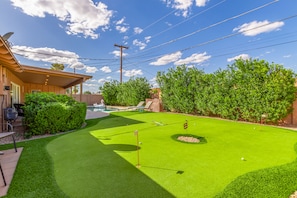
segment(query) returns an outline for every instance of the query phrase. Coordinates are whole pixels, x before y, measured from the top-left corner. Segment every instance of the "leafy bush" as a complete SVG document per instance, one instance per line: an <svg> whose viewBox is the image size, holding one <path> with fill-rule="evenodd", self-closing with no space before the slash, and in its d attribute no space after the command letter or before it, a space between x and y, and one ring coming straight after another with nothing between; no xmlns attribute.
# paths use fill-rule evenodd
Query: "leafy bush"
<svg viewBox="0 0 297 198"><path fill-rule="evenodd" d="M135 105L149 97L150 86L148 81L144 78L130 78L129 81L121 83L115 80L113 81L104 83L103 87L100 87L103 96L106 104L113 105Z"/></svg>
<svg viewBox="0 0 297 198"><path fill-rule="evenodd" d="M65 95L57 95L53 93L40 93L36 94L27 94L25 100L25 104L24 108L25 112L25 122L29 129L29 135L39 135L49 133L53 134L54 133L66 131L78 128L83 124L85 119L86 113L86 104L77 102L72 98Z"/></svg>
<svg viewBox="0 0 297 198"><path fill-rule="evenodd" d="M117 105L119 104L117 98L119 86L119 82L115 80L114 80L110 82L105 82L102 88L101 86L100 88L102 92L102 95L104 99L105 104L113 105Z"/></svg>
<svg viewBox="0 0 297 198"><path fill-rule="evenodd" d="M227 70L219 70L211 74L207 74L195 68L188 68L184 65L180 66L175 69L171 69L166 73L157 73L157 82L159 83L162 93L162 100L165 107L172 111L187 113L196 113L202 115L213 115L235 120L242 120L254 122L259 122L262 118L263 113L267 115L266 121L275 123L286 117L292 110L292 104L296 97L295 79L296 75L292 70L286 69L282 66L274 63L270 64L262 60L245 60L239 59L233 64L228 66Z"/></svg>

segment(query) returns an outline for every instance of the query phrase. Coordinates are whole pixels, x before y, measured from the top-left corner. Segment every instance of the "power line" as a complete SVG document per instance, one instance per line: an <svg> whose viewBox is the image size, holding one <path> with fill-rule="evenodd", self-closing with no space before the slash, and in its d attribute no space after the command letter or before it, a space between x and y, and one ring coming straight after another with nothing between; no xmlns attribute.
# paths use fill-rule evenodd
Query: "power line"
<svg viewBox="0 0 297 198"><path fill-rule="evenodd" d="M167 17L175 12L175 10L174 10L164 16L155 21L149 25L144 28L143 28L141 33L144 33L142 32L154 25ZM135 37L135 34L131 36L127 39L131 39L134 35Z"/></svg>
<svg viewBox="0 0 297 198"><path fill-rule="evenodd" d="M186 19L181 22L169 27L169 28L166 29L150 37L152 38L156 37L167 31L176 27L198 16L212 9L225 2L227 1L225 0L222 1L210 7L209 8L202 11Z"/></svg>
<svg viewBox="0 0 297 198"><path fill-rule="evenodd" d="M178 51L182 52L195 48L199 47L212 43L227 39L232 37L243 33L246 32L260 28L270 25L276 22L288 20L293 18L297 17L297 14L290 16L277 21L271 22L270 23L259 26L245 30L244 31L231 34L224 36L211 40L192 46L173 52L172 53L178 52ZM137 62L139 63L143 63L155 60L155 59L160 58L163 56L164 56L164 54L156 57L153 57L149 59L143 61ZM136 62L135 64L137 64Z"/></svg>
<svg viewBox="0 0 297 198"><path fill-rule="evenodd" d="M152 47L142 50L142 52L148 51L162 46L170 44L182 39L189 37L193 35L211 28L222 24L226 22L230 21L243 16L245 15L261 9L279 1L280 0L275 0L273 1L268 3L250 10L234 16L223 20L221 21L208 26L185 35L177 38Z"/></svg>

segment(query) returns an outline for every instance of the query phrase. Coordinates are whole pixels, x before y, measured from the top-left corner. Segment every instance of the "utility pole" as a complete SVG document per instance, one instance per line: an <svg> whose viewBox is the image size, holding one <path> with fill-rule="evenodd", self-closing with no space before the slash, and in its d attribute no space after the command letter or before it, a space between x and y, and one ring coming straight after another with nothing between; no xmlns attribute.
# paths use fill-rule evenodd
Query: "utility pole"
<svg viewBox="0 0 297 198"><path fill-rule="evenodd" d="M122 61L123 63L122 58L122 54L123 48L126 49L128 49L128 47L120 45L114 44L115 47L119 47L120 49L120 83L122 83Z"/></svg>

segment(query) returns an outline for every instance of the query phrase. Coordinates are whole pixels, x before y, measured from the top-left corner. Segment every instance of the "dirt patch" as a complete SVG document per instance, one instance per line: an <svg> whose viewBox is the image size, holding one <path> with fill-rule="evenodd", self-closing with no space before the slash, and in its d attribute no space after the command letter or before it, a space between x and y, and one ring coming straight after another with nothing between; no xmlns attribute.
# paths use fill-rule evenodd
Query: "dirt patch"
<svg viewBox="0 0 297 198"><path fill-rule="evenodd" d="M198 138L189 136L179 136L177 139L177 140L190 143L199 143L200 141Z"/></svg>

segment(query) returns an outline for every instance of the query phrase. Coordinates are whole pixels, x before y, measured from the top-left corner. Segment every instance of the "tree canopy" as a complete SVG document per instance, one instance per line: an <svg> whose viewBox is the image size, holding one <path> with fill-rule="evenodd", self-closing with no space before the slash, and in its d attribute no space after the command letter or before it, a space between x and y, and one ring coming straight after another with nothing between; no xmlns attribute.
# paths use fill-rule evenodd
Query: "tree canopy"
<svg viewBox="0 0 297 198"><path fill-rule="evenodd" d="M52 63L51 66L50 70L51 69L52 70L63 71L65 67L64 64L54 63Z"/></svg>
<svg viewBox="0 0 297 198"><path fill-rule="evenodd" d="M149 97L150 85L147 79L145 78L132 78L127 81L128 82L119 83L118 81L114 80L110 82L105 82L103 86L100 89L104 98L106 104L113 105L135 105Z"/></svg>
<svg viewBox="0 0 297 198"><path fill-rule="evenodd" d="M232 65L228 65L227 69L223 70L219 70L211 74L207 74L202 71L195 68L187 68L185 65L179 66L175 69L169 69L167 73L163 72L158 72L157 77L157 82L159 83L162 93L162 99L163 103L168 110L185 113L192 113L202 115L213 115L236 120L243 120L255 122L260 121L263 114L267 115L266 121L276 122L286 117L292 110L292 104L296 97L296 92L295 81L296 75L292 70L284 68L282 65L272 63L272 65L263 60L252 59L246 60L238 59Z"/></svg>

